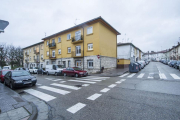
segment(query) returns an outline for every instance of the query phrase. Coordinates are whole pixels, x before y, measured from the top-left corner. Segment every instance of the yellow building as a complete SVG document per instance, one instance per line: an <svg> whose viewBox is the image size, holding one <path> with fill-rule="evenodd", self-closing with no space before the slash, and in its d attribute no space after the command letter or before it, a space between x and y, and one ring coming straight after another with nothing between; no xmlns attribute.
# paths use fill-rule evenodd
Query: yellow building
<svg viewBox="0 0 180 120"><path fill-rule="evenodd" d="M23 48L24 58L24 67L28 68L32 67L36 67L43 68L45 67L44 62L44 58L43 60L44 54L44 42L41 42L34 44L30 46Z"/></svg>
<svg viewBox="0 0 180 120"><path fill-rule="evenodd" d="M108 23L101 17L96 18L65 30L46 37L41 40L44 40L44 53L45 65L50 64L62 64L66 67L79 67L90 72L95 72L100 70L100 65L102 68L102 66L106 69L111 68L115 68L117 63L117 35L121 34L116 30ZM97 55L101 55L101 59L97 59Z"/></svg>

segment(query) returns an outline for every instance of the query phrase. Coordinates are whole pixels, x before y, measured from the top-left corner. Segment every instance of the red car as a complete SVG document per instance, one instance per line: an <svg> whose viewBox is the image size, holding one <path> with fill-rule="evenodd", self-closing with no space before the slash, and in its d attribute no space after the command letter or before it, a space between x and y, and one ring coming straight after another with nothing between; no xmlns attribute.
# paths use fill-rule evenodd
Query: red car
<svg viewBox="0 0 180 120"><path fill-rule="evenodd" d="M0 70L0 80L3 84L4 80L4 78L5 74L9 71L12 71L10 70Z"/></svg>
<svg viewBox="0 0 180 120"><path fill-rule="evenodd" d="M69 67L65 69L61 72L65 75L63 76L68 76L66 75L70 76L74 76L76 77L87 76L88 74L88 72L87 71L83 71L83 70L77 67Z"/></svg>

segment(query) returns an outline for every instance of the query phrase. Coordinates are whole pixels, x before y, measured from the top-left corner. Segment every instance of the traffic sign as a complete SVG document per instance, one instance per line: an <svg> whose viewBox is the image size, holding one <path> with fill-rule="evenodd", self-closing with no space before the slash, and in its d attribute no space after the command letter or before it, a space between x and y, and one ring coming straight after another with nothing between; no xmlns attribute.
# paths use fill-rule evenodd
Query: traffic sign
<svg viewBox="0 0 180 120"><path fill-rule="evenodd" d="M100 55L97 55L98 60L100 57Z"/></svg>

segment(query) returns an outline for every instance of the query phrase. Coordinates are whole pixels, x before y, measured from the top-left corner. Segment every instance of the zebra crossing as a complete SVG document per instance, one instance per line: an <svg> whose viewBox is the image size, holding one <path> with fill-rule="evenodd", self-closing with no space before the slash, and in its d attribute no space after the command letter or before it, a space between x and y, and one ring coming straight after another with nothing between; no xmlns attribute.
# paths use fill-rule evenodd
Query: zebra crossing
<svg viewBox="0 0 180 120"><path fill-rule="evenodd" d="M76 91L82 89L84 87L86 87L92 84L94 84L98 82L102 82L101 81L109 79L111 77L102 77L92 76L88 76L88 77L69 79L70 80L61 79L49 78L45 78L45 80L50 81L52 81L53 82L48 85L45 85L37 83L37 89L29 89L23 90L28 93L29 93L29 94L34 96L47 102L57 98L54 96L54 92L56 94L65 95L69 94L73 91ZM76 86L70 85L67 83L78 83L83 85L78 87ZM51 94L48 93L53 93Z"/></svg>
<svg viewBox="0 0 180 120"><path fill-rule="evenodd" d="M154 77L155 73L126 73L118 77L132 78L143 78L152 79L156 79ZM173 73L168 73L169 75L162 73L158 73L160 79L164 79L165 80L169 79L180 80L180 75L177 75Z"/></svg>

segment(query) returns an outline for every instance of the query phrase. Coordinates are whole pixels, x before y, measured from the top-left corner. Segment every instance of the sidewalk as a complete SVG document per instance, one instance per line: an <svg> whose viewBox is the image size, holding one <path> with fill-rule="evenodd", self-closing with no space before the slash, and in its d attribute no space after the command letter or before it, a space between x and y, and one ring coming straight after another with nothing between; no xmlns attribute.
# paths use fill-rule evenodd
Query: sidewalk
<svg viewBox="0 0 180 120"><path fill-rule="evenodd" d="M5 86L1 83L0 84L0 120L35 120L38 114L36 106L35 107L34 103L28 102L19 95L19 94Z"/></svg>
<svg viewBox="0 0 180 120"><path fill-rule="evenodd" d="M93 73L88 75L90 75L94 76L107 77L114 77L119 76L129 71L129 68L121 69L113 68L115 69L107 70L103 71L103 73Z"/></svg>

